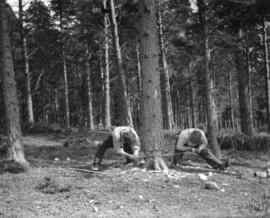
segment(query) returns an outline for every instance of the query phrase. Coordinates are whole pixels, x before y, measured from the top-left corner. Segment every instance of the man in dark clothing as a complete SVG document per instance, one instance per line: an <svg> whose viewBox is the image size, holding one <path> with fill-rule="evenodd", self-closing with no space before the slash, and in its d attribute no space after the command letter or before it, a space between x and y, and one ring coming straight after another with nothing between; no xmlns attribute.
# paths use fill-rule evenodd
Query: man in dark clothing
<svg viewBox="0 0 270 218"><path fill-rule="evenodd" d="M229 165L228 161L223 162L216 157L207 147L208 142L204 132L200 129L196 128L191 128L181 131L181 132L176 142L175 149L175 155L173 159L173 164L177 164L178 160L183 158L184 152L188 151L191 152L196 153L202 158L211 166L215 169L225 170L228 166Z"/></svg>
<svg viewBox="0 0 270 218"><path fill-rule="evenodd" d="M104 140L102 144L99 145L95 155L93 166L93 170L94 169L98 170L98 168L101 164L105 151L109 148L114 148L117 153L122 155L126 157L126 162L127 164L131 162L138 157L140 149L140 141L138 136L136 132L132 127L124 126L119 126L114 129L108 138Z"/></svg>

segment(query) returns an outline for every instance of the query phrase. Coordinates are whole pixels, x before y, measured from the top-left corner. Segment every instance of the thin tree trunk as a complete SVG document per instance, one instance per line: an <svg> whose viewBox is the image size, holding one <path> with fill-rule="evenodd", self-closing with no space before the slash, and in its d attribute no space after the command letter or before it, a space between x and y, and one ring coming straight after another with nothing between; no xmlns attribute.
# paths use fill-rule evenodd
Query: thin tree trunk
<svg viewBox="0 0 270 218"><path fill-rule="evenodd" d="M101 92L99 93L97 93L99 101L99 124L97 125L104 127L105 125L105 94L104 89L105 91L104 84L104 73L103 56L103 52L104 48L100 48L99 51L99 60L100 70L101 88Z"/></svg>
<svg viewBox="0 0 270 218"><path fill-rule="evenodd" d="M68 86L67 71L66 66L66 62L64 48L62 48L63 50L62 55L63 55L62 59L63 63L63 68L64 84L64 101L65 117L65 127L66 129L70 128L70 118L69 105L69 101Z"/></svg>
<svg viewBox="0 0 270 218"><path fill-rule="evenodd" d="M158 31L159 43L160 51L161 71L161 91L163 102L162 101L164 118L163 120L164 122L164 128L167 129L172 130L174 127L174 120L172 106L171 95L171 91L169 77L168 67L165 53L164 38L162 20L161 12L159 10L158 15Z"/></svg>
<svg viewBox="0 0 270 218"><path fill-rule="evenodd" d="M230 112L230 120L231 128L234 129L235 129L234 118L233 104L232 101L232 80L230 66L230 56L228 53L228 64L227 62L228 70L228 79L229 87L228 85L229 89L229 96Z"/></svg>
<svg viewBox="0 0 270 218"><path fill-rule="evenodd" d="M110 98L110 83L109 64L109 46L108 27L109 23L108 25L109 20L108 15L109 14L105 13L104 18L104 33L105 35L104 52L105 69L104 76L104 81L105 105L104 104L105 111L104 116L105 124L105 128L107 128L111 127L111 116L110 109L111 105ZM106 9L106 1L108 0L103 0L104 9L105 7Z"/></svg>
<svg viewBox="0 0 270 218"><path fill-rule="evenodd" d="M42 116L43 126L47 126L48 124L47 116L46 105L46 89L45 82L45 78L43 75L41 82L41 97L40 95L41 100ZM41 69L41 74L43 74L43 69Z"/></svg>
<svg viewBox="0 0 270 218"><path fill-rule="evenodd" d="M215 107L213 99L213 93L212 95L213 90L211 89L213 86L213 82L210 77L210 75L209 64L211 59L210 55L209 42L208 24L206 18L206 5L205 0L198 0L198 4L200 17L200 21L202 26L203 34L204 57L204 61L205 87L206 102L207 112L208 136L209 136L210 145L212 149L214 154L218 157L221 157L221 151L219 147L217 142L216 127L214 118L215 112Z"/></svg>
<svg viewBox="0 0 270 218"><path fill-rule="evenodd" d="M64 42L63 31L63 27L62 12L62 8L60 8L60 24L61 36L61 40L62 58L63 74L64 82L64 105L65 123L65 127L66 129L70 128L70 120L69 103L68 85L67 73L66 58Z"/></svg>
<svg viewBox="0 0 270 218"><path fill-rule="evenodd" d="M25 160L23 146L21 142L21 137L20 116L17 95L13 61L11 51L11 44L9 35L8 20L6 12L6 0L0 0L0 45L1 59L2 77L3 93L5 109L6 127L8 139L8 159L12 161L16 162L23 166L26 170L30 164Z"/></svg>
<svg viewBox="0 0 270 218"><path fill-rule="evenodd" d="M192 83L192 79L190 76L189 81L189 100L190 104L191 116L191 126L194 127L196 126L195 109L194 111L194 97Z"/></svg>
<svg viewBox="0 0 270 218"><path fill-rule="evenodd" d="M124 70L123 69L123 65L120 46L119 42L118 29L116 19L115 11L114 0L109 0L110 18L111 27L112 31L113 39L113 43L116 60L116 68L118 73L119 81L120 104L121 114L120 112L121 118L121 124L124 125L133 126L130 104L127 92Z"/></svg>
<svg viewBox="0 0 270 218"><path fill-rule="evenodd" d="M19 0L19 10L20 28L21 46L22 50L22 54L24 65L24 69L26 85L26 90L27 108L27 123L30 127L33 126L34 122L33 106L32 99L31 89L30 76L28 60L27 43L24 33L23 28L23 11L22 0Z"/></svg>
<svg viewBox="0 0 270 218"><path fill-rule="evenodd" d="M80 97L80 84L79 67L78 58L76 58L75 61L75 72L76 94L74 95L75 99L74 100L77 107L76 108L76 115L77 125L80 125L80 121L82 112L82 108L81 105L82 105Z"/></svg>
<svg viewBox="0 0 270 218"><path fill-rule="evenodd" d="M140 55L139 49L139 45L137 42L136 46L136 50L137 64L138 81L138 87L139 97L143 96L142 95L142 81L141 70Z"/></svg>
<svg viewBox="0 0 270 218"><path fill-rule="evenodd" d="M251 118L249 109L248 90L248 79L247 72L244 67L243 64L244 63L243 56L244 56L243 52L241 48L238 48L236 52L236 63L237 73L238 83L239 103L240 110L241 124L241 128L242 132L248 135L252 135L252 131ZM239 26L238 36L240 40L244 37L243 36L242 30Z"/></svg>
<svg viewBox="0 0 270 218"><path fill-rule="evenodd" d="M216 130L219 130L219 120L217 108L216 97L216 77L215 64L215 60L214 51L212 55L210 55L209 66L211 61L212 70L209 69L210 77L210 82L211 98L213 109L214 114L212 115L214 122L215 127L216 125ZM210 72L212 72L212 76L211 74Z"/></svg>
<svg viewBox="0 0 270 218"><path fill-rule="evenodd" d="M58 91L56 87L54 87L54 92L53 90L54 94L54 104L53 102L54 108L54 122L57 123L58 123L59 119L59 108L58 95Z"/></svg>
<svg viewBox="0 0 270 218"><path fill-rule="evenodd" d="M159 51L158 38L156 26L156 0L142 0L138 2L138 9L140 16L140 22L138 28L140 32L140 44L139 48L140 52L140 58L142 77L142 95L143 99L142 112L142 144L145 145L146 153L156 156L152 160L148 158L147 162L148 167L152 162L155 170L168 170L166 165L162 158L159 157L162 153L164 146L164 139L162 119L161 102L160 80L159 67Z"/></svg>
<svg viewBox="0 0 270 218"><path fill-rule="evenodd" d="M138 95L139 99L137 101L137 110L138 116L137 114L138 118L137 116L138 121L138 125L141 126L140 123L141 125L141 108L142 102L141 104L142 100L142 85L141 70L140 57L139 48L139 44L137 41L136 46L136 52L137 62L137 66L138 82L137 80L138 88L138 93L139 93Z"/></svg>
<svg viewBox="0 0 270 218"><path fill-rule="evenodd" d="M265 18L264 18L262 23L263 31L263 40L264 58L265 76L266 83L265 83L266 101L267 105L266 103L267 122L268 130L270 130L270 80L269 63L268 47L267 44L267 26Z"/></svg>
<svg viewBox="0 0 270 218"><path fill-rule="evenodd" d="M94 126L93 113L92 103L91 82L91 75L90 63L90 56L89 52L88 45L86 45L86 63L85 61L86 69L86 78L87 96L87 107L88 117L87 115L88 121L87 126L90 131L94 130Z"/></svg>
<svg viewBox="0 0 270 218"><path fill-rule="evenodd" d="M246 69L247 73L248 87L248 101L249 105L248 105L250 113L251 124L251 128L253 132L253 119L252 102L252 87L251 80L252 82L251 74L250 57L249 47L247 45L246 50ZM248 45L248 42L247 43Z"/></svg>

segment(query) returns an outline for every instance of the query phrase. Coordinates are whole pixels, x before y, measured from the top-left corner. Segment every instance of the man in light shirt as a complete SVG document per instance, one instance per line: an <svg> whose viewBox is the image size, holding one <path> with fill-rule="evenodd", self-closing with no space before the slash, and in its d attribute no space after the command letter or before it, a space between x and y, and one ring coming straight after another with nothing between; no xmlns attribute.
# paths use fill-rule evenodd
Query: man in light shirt
<svg viewBox="0 0 270 218"><path fill-rule="evenodd" d="M173 159L173 164L177 164L178 160L183 158L184 152L188 151L191 152L196 153L202 158L211 166L215 169L225 170L228 166L229 165L228 161L223 162L216 157L207 147L208 142L204 132L200 129L196 128L187 128L189 129L185 129L180 133L175 146L175 155Z"/></svg>
<svg viewBox="0 0 270 218"><path fill-rule="evenodd" d="M140 149L141 143L140 145L140 140L136 132L132 127L124 126L120 126L115 128L114 128L112 132L108 138L104 140L102 144L99 145L95 155L93 166L94 167L92 168L97 170L100 166L105 152L108 148L114 148L117 153L122 155L126 157L127 164L131 162L138 157Z"/></svg>

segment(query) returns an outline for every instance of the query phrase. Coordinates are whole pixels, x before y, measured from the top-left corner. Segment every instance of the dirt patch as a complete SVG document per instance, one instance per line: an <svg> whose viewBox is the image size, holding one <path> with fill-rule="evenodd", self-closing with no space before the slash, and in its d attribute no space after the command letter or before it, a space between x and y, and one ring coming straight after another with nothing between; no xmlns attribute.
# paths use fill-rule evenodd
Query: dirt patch
<svg viewBox="0 0 270 218"><path fill-rule="evenodd" d="M0 206L1 210L0 217L23 217L27 218L36 217L128 217L190 217L194 218L209 217L221 218L228 217L267 217L269 196L269 179L254 178L252 172L258 170L262 170L267 165L267 161L263 159L259 160L250 153L247 160L240 154L233 154L233 165L229 168L228 172L238 172L238 174L223 174L212 170L202 161L197 162L195 156L189 162L190 154L186 155L185 165L170 169L168 174L152 171L146 171L145 169L133 166L124 166L124 159L115 154L114 150L109 150L104 157L103 171L96 173L90 171L80 172L73 168L90 170L94 153L96 148L92 143L75 136L70 146L65 147L56 143L64 138L53 141L49 135L48 142L56 145L46 146L46 137L42 136L40 145L36 134L33 141L36 143L31 143L31 136L28 136L29 142L25 149L27 158L32 164L31 171L21 174L16 174L5 173L0 176ZM207 180L218 185L219 189L205 189L205 182L201 180L200 174L206 176ZM168 146L171 141L167 141Z"/></svg>
<svg viewBox="0 0 270 218"><path fill-rule="evenodd" d="M69 192L71 188L71 184L67 184L63 183L64 182L58 179L60 178L53 178L49 176L48 177L44 177L42 181L35 187L35 189L41 191L42 193L49 194L54 194L58 193Z"/></svg>

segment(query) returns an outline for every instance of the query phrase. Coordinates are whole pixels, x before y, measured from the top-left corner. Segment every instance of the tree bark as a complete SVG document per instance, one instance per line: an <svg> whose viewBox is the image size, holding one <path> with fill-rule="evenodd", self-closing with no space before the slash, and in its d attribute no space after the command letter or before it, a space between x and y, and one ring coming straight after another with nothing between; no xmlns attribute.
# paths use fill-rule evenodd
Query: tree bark
<svg viewBox="0 0 270 218"><path fill-rule="evenodd" d="M20 116L17 95L13 61L11 51L11 44L9 35L8 20L6 12L6 0L0 0L0 50L1 54L2 76L3 93L5 109L6 127L8 139L8 159L15 162L19 163L24 169L28 169L29 163L25 159L23 146L21 142L21 137Z"/></svg>
<svg viewBox="0 0 270 218"><path fill-rule="evenodd" d="M68 86L67 71L66 67L66 63L64 47L63 45L62 57L63 55L62 59L63 69L64 85L64 103L65 119L65 127L66 129L70 128L70 118L69 105L69 101Z"/></svg>
<svg viewBox="0 0 270 218"><path fill-rule="evenodd" d="M262 23L263 31L263 40L264 58L265 76L266 83L265 84L266 100L266 104L267 122L268 130L270 130L270 80L269 63L268 47L267 44L267 26L265 18L264 18Z"/></svg>
<svg viewBox="0 0 270 218"><path fill-rule="evenodd" d="M86 58L85 62L86 72L86 78L87 96L87 109L88 117L87 115L88 120L87 125L88 129L92 131L93 129L94 131L94 127L93 112L92 103L91 82L91 77L90 60L91 59L90 56L91 56L89 52L88 45L86 45Z"/></svg>
<svg viewBox="0 0 270 218"><path fill-rule="evenodd" d="M139 47L139 43L137 43L136 45L136 49L137 65L138 81L138 88L139 96L141 99L142 93L142 86L141 71L140 56Z"/></svg>
<svg viewBox="0 0 270 218"><path fill-rule="evenodd" d="M104 51L105 70L104 75L104 85L105 101L104 99L105 105L104 104L105 111L104 116L105 124L105 128L107 128L111 127L111 116L110 109L111 105L110 100L110 81L109 62L109 46L108 27L109 19L107 13L105 13L104 18L104 32L105 36ZM108 0L103 0L103 5L105 9L106 7L106 1Z"/></svg>
<svg viewBox="0 0 270 218"><path fill-rule="evenodd" d="M121 119L120 124L124 125L133 126L133 122L131 112L130 104L127 92L127 90L124 71L123 69L123 65L121 51L119 42L118 29L115 12L114 0L109 0L110 18L111 27L113 39L113 43L115 55L116 65L116 69L118 73L119 82L120 108L121 112L120 113Z"/></svg>
<svg viewBox="0 0 270 218"><path fill-rule="evenodd" d="M61 37L62 61L63 70L64 88L64 105L65 123L65 127L66 129L70 128L70 120L69 103L68 85L67 73L66 60L65 48L64 44L63 29L63 21L62 8L59 9L60 17L60 25Z"/></svg>
<svg viewBox="0 0 270 218"><path fill-rule="evenodd" d="M19 10L20 28L21 46L22 50L22 54L24 65L24 71L26 84L26 88L27 116L27 123L29 126L30 127L34 125L34 121L33 106L31 89L30 74L28 61L27 42L24 34L23 27L23 11L22 0L19 0Z"/></svg>
<svg viewBox="0 0 270 218"><path fill-rule="evenodd" d="M216 79L215 62L215 56L214 51L211 56L209 50L210 59L208 63L209 63L209 66L211 65L211 71L209 67L210 85L211 99L213 109L213 113L212 117L213 117L214 124L216 127L216 131L219 131L219 119L217 107L216 94ZM209 48L209 45L208 46Z"/></svg>
<svg viewBox="0 0 270 218"><path fill-rule="evenodd" d="M248 79L247 72L243 66L244 60L243 61L244 53L242 49L240 44L239 47L236 51L236 64L237 72L238 84L239 104L240 109L241 127L242 132L248 135L252 134L251 116L249 108L248 91ZM239 27L238 33L239 41L241 42L243 35L242 29Z"/></svg>
<svg viewBox="0 0 270 218"><path fill-rule="evenodd" d="M159 67L159 51L158 38L156 24L156 0L142 0L138 2L138 9L140 16L139 25L138 27L140 40L139 43L140 58L142 78L142 134L142 144L145 145L146 154L155 156L152 160L150 157L147 161L147 166L153 165L154 169L168 171L167 167L163 160L160 156L164 146L164 139L162 118L161 103L160 78Z"/></svg>
<svg viewBox="0 0 270 218"><path fill-rule="evenodd" d="M47 126L48 124L47 110L46 99L46 93L47 95L46 87L46 83L44 75L41 80L41 93L40 98L41 102L42 118L43 126ZM42 75L43 73L44 69L40 69Z"/></svg>
<svg viewBox="0 0 270 218"><path fill-rule="evenodd" d="M161 12L159 10L158 15L158 34L160 51L161 71L161 93L163 101L162 103L163 109L163 119L164 123L163 124L165 129L173 130L174 126L174 120L172 107L171 92L168 67L165 53L164 38L162 20Z"/></svg>
<svg viewBox="0 0 270 218"><path fill-rule="evenodd" d="M251 128L253 132L253 119L252 102L252 87L251 80L252 82L251 73L250 58L250 54L249 49L248 42L247 40L246 55L246 68L247 74L248 90L248 108L249 106L248 110L250 111L251 127Z"/></svg>
<svg viewBox="0 0 270 218"><path fill-rule="evenodd" d="M219 158L221 157L221 151L217 142L216 128L215 119L214 121L215 109L215 105L213 97L213 89L210 88L213 87L213 82L210 77L210 75L209 64L211 59L210 55L209 42L209 30L206 13L206 1L204 0L198 0L198 6L199 10L200 20L202 27L204 54L204 65L205 87L205 93L206 101L207 115L208 133L211 149L212 149L214 154Z"/></svg>
<svg viewBox="0 0 270 218"><path fill-rule="evenodd" d="M59 119L59 104L58 95L58 91L57 87L54 87L53 91L54 99L53 104L53 108L54 112L53 110L54 116L53 116L54 118L54 123L58 123Z"/></svg>
<svg viewBox="0 0 270 218"><path fill-rule="evenodd" d="M228 78L229 88L228 86L229 90L229 97L230 113L230 120L231 128L234 129L235 129L234 116L233 106L232 99L232 79L230 67L230 56L228 53L228 64L227 62L228 70Z"/></svg>
<svg viewBox="0 0 270 218"><path fill-rule="evenodd" d="M137 65L137 70L138 78L137 82L138 90L138 98L136 103L137 105L137 123L138 127L141 126L141 116L142 100L142 81L141 72L140 55L139 48L139 44L137 41L136 45L136 49Z"/></svg>
<svg viewBox="0 0 270 218"><path fill-rule="evenodd" d="M190 108L191 112L190 110L191 116L191 126L194 127L196 126L196 120L194 106L194 96L192 83L192 79L190 76L189 81L189 98Z"/></svg>

